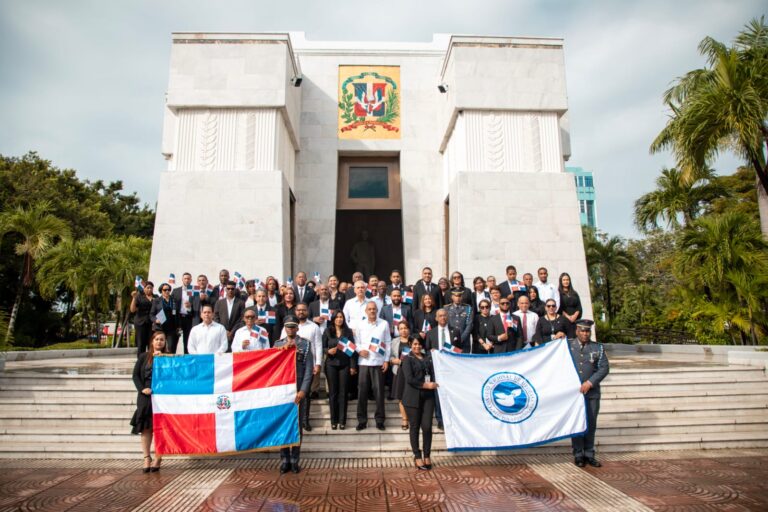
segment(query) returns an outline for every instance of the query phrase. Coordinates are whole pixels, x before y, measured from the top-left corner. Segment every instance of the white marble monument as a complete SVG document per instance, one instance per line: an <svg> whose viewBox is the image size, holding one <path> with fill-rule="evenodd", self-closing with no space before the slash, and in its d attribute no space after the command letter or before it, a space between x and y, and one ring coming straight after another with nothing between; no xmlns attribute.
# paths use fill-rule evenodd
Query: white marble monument
<svg viewBox="0 0 768 512"><path fill-rule="evenodd" d="M563 169L570 152L562 39L436 35L430 43L319 42L306 40L303 33L224 34L220 33L174 33L161 149L169 166L162 172L149 277L157 282L186 271L206 274L215 283L221 267L252 277L274 275L281 281L297 271L339 273L341 280L349 280L352 268L350 249L359 239L360 226L366 225L376 253L376 272L387 275L392 266L401 266L409 283L416 282L423 266L430 265L438 277L458 268L468 278L495 274L501 283L506 265L515 264L520 275L546 265L554 282L560 272L569 272L589 317L591 304L574 182ZM376 182L377 169L390 179Z"/></svg>

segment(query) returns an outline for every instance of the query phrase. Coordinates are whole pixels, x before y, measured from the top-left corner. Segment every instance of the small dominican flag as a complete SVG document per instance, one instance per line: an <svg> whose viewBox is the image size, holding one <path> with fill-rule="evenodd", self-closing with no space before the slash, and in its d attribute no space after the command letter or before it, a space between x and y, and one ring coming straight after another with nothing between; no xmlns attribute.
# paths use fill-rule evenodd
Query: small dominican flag
<svg viewBox="0 0 768 512"><path fill-rule="evenodd" d="M186 286L186 294L188 298L191 298L193 294L193 287L191 284Z"/></svg>
<svg viewBox="0 0 768 512"><path fill-rule="evenodd" d="M331 310L328 308L320 308L320 312L319 316L323 318L327 321L328 320L330 320L331 316Z"/></svg>
<svg viewBox="0 0 768 512"><path fill-rule="evenodd" d="M237 287L241 290L245 288L245 280L243 276L238 272L234 272L234 275Z"/></svg>
<svg viewBox="0 0 768 512"><path fill-rule="evenodd" d="M257 325L256 324L252 330L251 328L250 336L255 339L258 343L267 348L269 348L269 334L267 330Z"/></svg>
<svg viewBox="0 0 768 512"><path fill-rule="evenodd" d="M367 298L370 298L377 294L376 289L369 285L366 287L366 291L365 294Z"/></svg>
<svg viewBox="0 0 768 512"><path fill-rule="evenodd" d="M384 344L376 337L372 338L368 349L370 353L371 352L377 353L382 356L386 354L386 350Z"/></svg>
<svg viewBox="0 0 768 512"><path fill-rule="evenodd" d="M402 319L402 317L401 310L396 310L398 311L393 310L393 320L395 323L399 323Z"/></svg>
<svg viewBox="0 0 768 512"><path fill-rule="evenodd" d="M274 311L268 311L264 310L264 311L259 312L258 317L260 320L264 320L268 324L276 324L276 312Z"/></svg>
<svg viewBox="0 0 768 512"><path fill-rule="evenodd" d="M209 294L214 290L214 287L210 284L212 283L208 283L206 289L206 293Z"/></svg>
<svg viewBox="0 0 768 512"><path fill-rule="evenodd" d="M291 277L287 277L286 280L286 285L290 287L294 286L293 285L293 279Z"/></svg>
<svg viewBox="0 0 768 512"><path fill-rule="evenodd" d="M343 351L347 356L352 357L356 350L356 346L354 342L345 337L339 339L337 345L337 349Z"/></svg>
<svg viewBox="0 0 768 512"><path fill-rule="evenodd" d="M255 284L257 289L261 288L265 290L266 290L266 286L264 282L263 282L258 278L255 279Z"/></svg>
<svg viewBox="0 0 768 512"><path fill-rule="evenodd" d="M492 316L495 315L499 314L500 310L499 306L497 304L493 303L491 303L490 313Z"/></svg>
<svg viewBox="0 0 768 512"><path fill-rule="evenodd" d="M527 288L524 284L518 281L517 280L514 284L510 282L510 288L512 292L524 292L528 289Z"/></svg>
<svg viewBox="0 0 768 512"><path fill-rule="evenodd" d="M461 353L463 352L461 348L450 343L450 341L446 341L443 346L443 350L456 353Z"/></svg>
<svg viewBox="0 0 768 512"><path fill-rule="evenodd" d="M299 443L298 408L294 402L296 391L295 350L268 349L267 350L220 354L190 355L154 358L152 387L153 427L157 455L180 455L224 453L295 445Z"/></svg>
<svg viewBox="0 0 768 512"><path fill-rule="evenodd" d="M402 348L401 356L407 356L410 352L411 351L410 347L406 346Z"/></svg>
<svg viewBox="0 0 768 512"><path fill-rule="evenodd" d="M194 296L199 296L201 292L200 286L198 285L194 285L193 288L193 292L192 292Z"/></svg>
<svg viewBox="0 0 768 512"><path fill-rule="evenodd" d="M313 279L316 284L319 284L321 279L321 275L320 272L315 272L313 276Z"/></svg>
<svg viewBox="0 0 768 512"><path fill-rule="evenodd" d="M135 288L140 292L142 292L144 288L143 285L143 280L140 275L139 277L138 274L135 278Z"/></svg>
<svg viewBox="0 0 768 512"><path fill-rule="evenodd" d="M175 274L173 273L171 273L169 274L168 283L170 286L174 286L175 284Z"/></svg>
<svg viewBox="0 0 768 512"><path fill-rule="evenodd" d="M411 291L405 291L403 295L403 299L406 304L412 304L413 302L413 292Z"/></svg>
<svg viewBox="0 0 768 512"><path fill-rule="evenodd" d="M427 332L431 330L431 325L427 319L425 319L423 324L422 331L423 332Z"/></svg>

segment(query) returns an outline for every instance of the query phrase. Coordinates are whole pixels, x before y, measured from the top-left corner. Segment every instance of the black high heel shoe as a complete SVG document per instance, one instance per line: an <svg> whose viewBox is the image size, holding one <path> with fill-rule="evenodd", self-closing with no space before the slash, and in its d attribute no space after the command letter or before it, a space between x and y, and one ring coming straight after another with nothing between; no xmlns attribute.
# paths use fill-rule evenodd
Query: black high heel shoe
<svg viewBox="0 0 768 512"><path fill-rule="evenodd" d="M418 457L414 457L414 463L417 469L422 471L427 470L427 469L426 465L421 464L420 465L418 461L423 460Z"/></svg>
<svg viewBox="0 0 768 512"><path fill-rule="evenodd" d="M143 473L149 473L151 469L151 464L152 460L151 456L145 456L144 459L145 461L149 458L149 462L147 463L145 462L145 464L150 464L148 465L143 467L142 470Z"/></svg>
<svg viewBox="0 0 768 512"><path fill-rule="evenodd" d="M155 460L155 461L157 465L151 465L150 470L152 472L159 472L160 468L161 460L163 460L159 458Z"/></svg>

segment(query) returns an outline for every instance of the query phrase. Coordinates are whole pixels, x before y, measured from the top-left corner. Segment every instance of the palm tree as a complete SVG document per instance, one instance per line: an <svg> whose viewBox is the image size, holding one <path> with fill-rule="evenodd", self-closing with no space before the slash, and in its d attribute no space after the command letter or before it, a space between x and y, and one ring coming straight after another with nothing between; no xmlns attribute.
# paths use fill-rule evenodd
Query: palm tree
<svg viewBox="0 0 768 512"><path fill-rule="evenodd" d="M741 271L736 271L732 270L726 273L726 280L733 286L739 303L742 307L743 312L749 323L748 334L752 345L758 345L761 337L765 335L765 314L763 309L763 305L768 298L768 276L766 273L760 274L754 274Z"/></svg>
<svg viewBox="0 0 768 512"><path fill-rule="evenodd" d="M686 171L685 177L692 181L696 178L691 173L711 163L721 151L733 151L752 166L757 178L762 234L768 238L768 171L765 154L768 149L768 54L768 27L762 17L751 21L737 37L734 45L730 48L709 37L704 38L699 45L699 52L707 58L707 67L692 71L677 79L675 84L664 94L664 101L671 111L670 120L651 145L651 153L671 148L680 168Z"/></svg>
<svg viewBox="0 0 768 512"><path fill-rule="evenodd" d="M727 195L727 190L715 181L716 176L711 169L705 168L699 172L695 181L684 178L685 174L675 168L663 168L661 174L656 180L657 189L642 196L635 202L635 223L640 231L646 233L659 228L659 219L663 220L668 228L677 228L681 226L679 219L682 215L683 226L688 225L701 214L703 206L716 199Z"/></svg>
<svg viewBox="0 0 768 512"><path fill-rule="evenodd" d="M605 305L609 323L616 313L612 297L612 283L618 274L624 270L634 276L635 271L634 259L626 249L625 242L621 237L615 236L609 238L605 235L591 236L588 230L585 235L585 251L588 265L591 271L596 273L600 279L596 287L604 290Z"/></svg>
<svg viewBox="0 0 768 512"><path fill-rule="evenodd" d="M50 214L50 202L41 202L30 208L19 207L13 210L0 214L0 237L10 233L16 234L22 240L15 245L15 254L23 258L20 281L8 324L5 340L9 340L13 333L18 312L25 290L33 285L34 277L34 263L56 244L57 240L68 239L70 235L69 226L62 220Z"/></svg>

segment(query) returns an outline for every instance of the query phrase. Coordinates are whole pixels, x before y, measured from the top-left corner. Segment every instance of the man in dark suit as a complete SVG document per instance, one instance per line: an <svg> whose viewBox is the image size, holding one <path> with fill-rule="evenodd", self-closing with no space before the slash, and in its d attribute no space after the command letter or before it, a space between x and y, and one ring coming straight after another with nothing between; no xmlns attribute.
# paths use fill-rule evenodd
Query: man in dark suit
<svg viewBox="0 0 768 512"><path fill-rule="evenodd" d="M231 348L232 340L235 332L241 325L246 303L240 297L235 282L230 280L226 285L226 296L222 299L217 301L214 307L214 321L224 326L227 333L228 342Z"/></svg>
<svg viewBox="0 0 768 512"><path fill-rule="evenodd" d="M392 303L384 305L381 309L379 317L387 321L390 327L390 331L395 338L398 334L397 327L400 321L405 320L408 324L410 331L414 332L414 325L413 314L410 305L402 303L402 294L400 288L396 288L391 291L390 299Z"/></svg>
<svg viewBox="0 0 768 512"><path fill-rule="evenodd" d="M196 291L193 287L193 294L191 302L192 310L192 325L193 327L202 322L201 314L203 305L209 305L213 308L215 301L212 297L212 293L208 291L209 282L207 276L202 274L197 277L196 284Z"/></svg>
<svg viewBox="0 0 768 512"><path fill-rule="evenodd" d="M396 269L391 272L390 277L390 283L387 287L386 291L386 295L390 296L392 291L396 289L400 290L402 292L406 291L409 288L403 283L402 276L400 271Z"/></svg>
<svg viewBox="0 0 768 512"><path fill-rule="evenodd" d="M271 324L269 312L273 311L273 309L268 302L266 291L262 288L258 288L255 293L255 302L253 306L248 307L245 311L249 310L256 313L256 318L255 323L268 331L270 346L273 346L280 333L275 331L276 321L276 316L271 317L273 320Z"/></svg>
<svg viewBox="0 0 768 512"><path fill-rule="evenodd" d="M527 294L527 289L524 283L516 279L517 273L515 266L511 265L507 265L506 272L507 280L501 283L499 287L502 297L508 297L516 306L519 296Z"/></svg>
<svg viewBox="0 0 768 512"><path fill-rule="evenodd" d="M356 294L354 290L354 285L359 281L363 281L363 274L358 271L353 273L352 278L350 285L345 293L345 301L356 298Z"/></svg>
<svg viewBox="0 0 768 512"><path fill-rule="evenodd" d="M216 301L223 299L226 295L226 288L227 284L230 280L230 274L228 270L222 269L219 273L219 284L214 287L211 293L210 299L211 303L215 306Z"/></svg>
<svg viewBox="0 0 768 512"><path fill-rule="evenodd" d="M488 339L493 345L493 353L498 353L509 352L521 349L523 345L522 328L520 318L510 313L510 298L502 297L499 302L500 312L491 319L491 328L488 334Z"/></svg>
<svg viewBox="0 0 768 512"><path fill-rule="evenodd" d="M448 323L448 315L446 310L441 308L436 313L437 326L428 332L425 342L425 350L430 351L443 349L445 345L450 344L452 347L462 349L461 333L458 329L451 327Z"/></svg>
<svg viewBox="0 0 768 512"><path fill-rule="evenodd" d="M178 313L179 325L182 331L183 337L183 353L188 354L187 348L188 344L189 334L193 325L194 312L192 306L192 276L189 272L185 272L182 277L182 284L173 290L171 295L175 304L178 304Z"/></svg>
<svg viewBox="0 0 768 512"><path fill-rule="evenodd" d="M295 281L293 288L297 304L300 302L307 305L311 304L316 299L316 295L314 289L307 285L307 277L305 272L301 271L296 274Z"/></svg>
<svg viewBox="0 0 768 512"><path fill-rule="evenodd" d="M429 294L433 299L433 303L435 308L441 307L443 303L442 299L442 294L438 285L432 282L433 273L431 267L425 267L422 271L422 278L413 286L414 302L414 308L419 310L421 302L421 296Z"/></svg>

